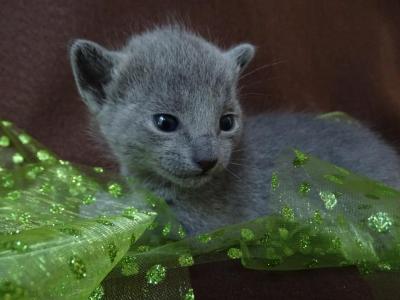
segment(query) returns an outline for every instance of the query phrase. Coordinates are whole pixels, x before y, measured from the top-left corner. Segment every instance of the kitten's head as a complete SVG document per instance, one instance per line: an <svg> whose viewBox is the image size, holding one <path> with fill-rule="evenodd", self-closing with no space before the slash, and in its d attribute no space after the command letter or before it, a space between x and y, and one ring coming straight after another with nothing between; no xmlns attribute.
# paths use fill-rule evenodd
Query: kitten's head
<svg viewBox="0 0 400 300"><path fill-rule="evenodd" d="M102 135L119 161L123 175L145 176L149 179L156 177L183 187L192 187L201 185L228 165L232 152L240 137L242 125L242 113L237 97L237 86L239 75L254 55L254 46L247 44L242 44L224 51L193 34L177 28L166 27L134 36L122 50L110 51L93 42L82 40L75 41L70 50L72 69L80 93L97 123Z"/></svg>

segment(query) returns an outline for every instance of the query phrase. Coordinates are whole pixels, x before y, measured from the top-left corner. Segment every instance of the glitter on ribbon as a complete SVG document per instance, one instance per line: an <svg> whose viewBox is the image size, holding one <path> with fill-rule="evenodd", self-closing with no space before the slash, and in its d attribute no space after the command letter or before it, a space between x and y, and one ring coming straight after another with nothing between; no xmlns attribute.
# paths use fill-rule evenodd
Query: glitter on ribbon
<svg viewBox="0 0 400 300"><path fill-rule="evenodd" d="M89 295L88 300L101 300L103 299L105 295L104 288L100 285Z"/></svg>
<svg viewBox="0 0 400 300"><path fill-rule="evenodd" d="M93 195L85 195L82 200L82 203L86 205L88 205L94 203L96 201L96 197Z"/></svg>
<svg viewBox="0 0 400 300"><path fill-rule="evenodd" d="M306 254L310 252L311 250L311 245L310 236L306 234L301 234L300 237L298 244L300 252L304 254Z"/></svg>
<svg viewBox="0 0 400 300"><path fill-rule="evenodd" d="M331 192L327 191L321 191L320 190L319 195L321 199L324 203L326 209L331 210L336 206L337 202L337 198L335 194Z"/></svg>
<svg viewBox="0 0 400 300"><path fill-rule="evenodd" d="M178 236L181 240L182 239L186 237L186 233L182 225L179 225L178 231L177 234L178 232Z"/></svg>
<svg viewBox="0 0 400 300"><path fill-rule="evenodd" d="M294 210L288 206L285 205L281 210L281 214L285 221L292 222L296 219L295 218Z"/></svg>
<svg viewBox="0 0 400 300"><path fill-rule="evenodd" d="M10 139L6 136L1 136L0 139L0 147L8 147L10 144Z"/></svg>
<svg viewBox="0 0 400 300"><path fill-rule="evenodd" d="M132 220L137 221L138 219L138 215L137 215L139 211L134 207L128 207L124 209L122 214L123 216Z"/></svg>
<svg viewBox="0 0 400 300"><path fill-rule="evenodd" d="M299 167L305 164L309 159L309 157L304 153L300 151L296 150L294 150L295 154L295 157L293 161L293 166L295 167Z"/></svg>
<svg viewBox="0 0 400 300"><path fill-rule="evenodd" d="M313 215L312 222L318 225L321 225L323 221L323 219L320 211L316 210L318 211L315 211Z"/></svg>
<svg viewBox="0 0 400 300"><path fill-rule="evenodd" d="M93 170L94 172L99 174L104 173L104 169L101 167L94 167Z"/></svg>
<svg viewBox="0 0 400 300"><path fill-rule="evenodd" d="M39 150L36 155L39 160L42 161L46 161L50 159L51 157L49 153L47 151L43 150Z"/></svg>
<svg viewBox="0 0 400 300"><path fill-rule="evenodd" d="M1 123L4 127L8 128L12 126L12 122L6 120L2 120Z"/></svg>
<svg viewBox="0 0 400 300"><path fill-rule="evenodd" d="M242 253L241 249L237 248L233 248L235 247L228 249L227 254L228 257L232 259L238 259L242 257Z"/></svg>
<svg viewBox="0 0 400 300"><path fill-rule="evenodd" d="M46 182L44 183L40 186L39 191L42 195L47 195L53 193L55 189L54 188L50 183Z"/></svg>
<svg viewBox="0 0 400 300"><path fill-rule="evenodd" d="M29 245L28 245L23 242L19 240L16 240L7 242L3 245L4 248L9 250L19 252L17 253L22 253L30 251L30 249Z"/></svg>
<svg viewBox="0 0 400 300"><path fill-rule="evenodd" d="M108 189L108 193L115 198L121 197L123 192L122 190L122 186L120 184L116 183L110 183L107 188Z"/></svg>
<svg viewBox="0 0 400 300"><path fill-rule="evenodd" d="M12 191L8 193L7 194L5 198L6 200L11 201L15 201L19 200L21 196L21 192L16 190L17 191Z"/></svg>
<svg viewBox="0 0 400 300"><path fill-rule="evenodd" d="M23 134L19 134L18 137L18 138L22 144L26 145L27 144L31 141L31 137L29 135L22 133Z"/></svg>
<svg viewBox="0 0 400 300"><path fill-rule="evenodd" d="M162 231L162 235L166 237L167 236L170 234L171 230L171 223L167 223L163 228Z"/></svg>
<svg viewBox="0 0 400 300"><path fill-rule="evenodd" d="M388 213L384 212L378 212L375 214L371 215L368 219L368 226L372 229L380 233L383 233L389 231L389 230L393 225L393 219L389 217Z"/></svg>
<svg viewBox="0 0 400 300"><path fill-rule="evenodd" d="M82 279L86 277L87 277L86 268L85 264L84 263L78 256L74 255L69 260L69 266L71 271L75 276L78 279Z"/></svg>
<svg viewBox="0 0 400 300"><path fill-rule="evenodd" d="M342 246L342 242L339 237L334 237L331 241L332 245L332 249L335 250L339 250Z"/></svg>
<svg viewBox="0 0 400 300"><path fill-rule="evenodd" d="M183 300L194 300L195 298L194 292L192 288L190 288L184 296Z"/></svg>
<svg viewBox="0 0 400 300"><path fill-rule="evenodd" d="M97 219L96 218L96 222L105 226L115 226L113 225L115 224L110 221L105 217L101 217Z"/></svg>
<svg viewBox="0 0 400 300"><path fill-rule="evenodd" d="M111 263L114 263L116 257L118 252L118 249L114 242L112 242L107 245L107 247L108 255Z"/></svg>
<svg viewBox="0 0 400 300"><path fill-rule="evenodd" d="M241 228L241 236L245 241L249 241L253 240L255 236L253 231L252 230L247 228L243 228L242 230Z"/></svg>
<svg viewBox="0 0 400 300"><path fill-rule="evenodd" d="M31 219L31 215L27 212L23 212L25 213L21 213L18 217L18 221L22 224L26 224L25 225L29 224Z"/></svg>
<svg viewBox="0 0 400 300"><path fill-rule="evenodd" d="M14 164L20 164L24 161L24 157L19 153L15 153L12 157L12 160Z"/></svg>
<svg viewBox="0 0 400 300"><path fill-rule="evenodd" d="M28 179L32 180L36 179L38 175L44 171L44 168L41 166L34 166L26 172L25 177Z"/></svg>
<svg viewBox="0 0 400 300"><path fill-rule="evenodd" d="M206 244L211 241L211 235L207 234L202 234L197 236L198 241L204 244Z"/></svg>
<svg viewBox="0 0 400 300"><path fill-rule="evenodd" d="M194 264L194 260L192 256L189 254L184 254L180 256L179 255L178 261L179 265L183 267L193 266L192 265Z"/></svg>
<svg viewBox="0 0 400 300"><path fill-rule="evenodd" d="M272 174L271 181L271 187L273 191L276 191L278 189L280 182L279 184L279 179L277 174L275 172Z"/></svg>
<svg viewBox="0 0 400 300"><path fill-rule="evenodd" d="M53 203L50 208L50 212L53 214L61 214L65 209L66 208L62 205L57 203Z"/></svg>
<svg viewBox="0 0 400 300"><path fill-rule="evenodd" d="M137 261L136 257L132 256L125 256L121 261L121 273L125 276L132 276L138 274L140 269L139 265L137 262Z"/></svg>
<svg viewBox="0 0 400 300"><path fill-rule="evenodd" d="M14 180L11 174L0 175L0 186L4 187L5 188L10 188L14 186Z"/></svg>
<svg viewBox="0 0 400 300"><path fill-rule="evenodd" d="M148 283L154 285L156 285L160 283L165 279L167 271L165 267L159 264L152 266L146 273L147 284Z"/></svg>
<svg viewBox="0 0 400 300"><path fill-rule="evenodd" d="M307 182L302 182L304 183L301 183L298 189L299 192L302 197L303 195L303 197L308 195L311 190L311 184Z"/></svg>

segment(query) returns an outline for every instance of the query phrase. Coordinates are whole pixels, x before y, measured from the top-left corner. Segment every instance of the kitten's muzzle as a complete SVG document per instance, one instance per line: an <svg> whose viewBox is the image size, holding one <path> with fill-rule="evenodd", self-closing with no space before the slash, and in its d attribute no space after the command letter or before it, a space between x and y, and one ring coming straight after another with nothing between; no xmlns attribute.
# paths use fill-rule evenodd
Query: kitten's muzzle
<svg viewBox="0 0 400 300"><path fill-rule="evenodd" d="M214 159L210 160L203 160L195 161L198 166L202 169L203 173L204 173L214 168L218 161L217 159Z"/></svg>
<svg viewBox="0 0 400 300"><path fill-rule="evenodd" d="M218 146L216 138L211 135L203 135L195 138L192 145L193 149L193 155L192 160L196 166L200 168L203 174L210 170L216 166L218 162Z"/></svg>

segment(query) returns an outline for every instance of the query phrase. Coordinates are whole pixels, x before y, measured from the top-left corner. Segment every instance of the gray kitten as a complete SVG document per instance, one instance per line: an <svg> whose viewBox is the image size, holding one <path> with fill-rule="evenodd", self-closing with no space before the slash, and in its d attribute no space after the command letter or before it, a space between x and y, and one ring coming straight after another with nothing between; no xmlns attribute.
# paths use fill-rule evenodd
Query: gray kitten
<svg viewBox="0 0 400 300"><path fill-rule="evenodd" d="M318 119L309 114L273 113L244 119L238 99L237 85L240 74L252 59L255 49L251 44L241 44L225 51L200 37L177 26L166 26L132 37L124 48L114 51L108 50L97 44L86 40L75 40L70 51L72 68L80 94L87 105L98 127L99 137L107 143L120 165L121 174L136 176L142 184L167 200L178 218L190 233L204 232L225 225L248 220L267 213L269 183L276 159L283 150L294 147L340 166L400 188L399 159L394 150L368 129L364 127Z"/></svg>

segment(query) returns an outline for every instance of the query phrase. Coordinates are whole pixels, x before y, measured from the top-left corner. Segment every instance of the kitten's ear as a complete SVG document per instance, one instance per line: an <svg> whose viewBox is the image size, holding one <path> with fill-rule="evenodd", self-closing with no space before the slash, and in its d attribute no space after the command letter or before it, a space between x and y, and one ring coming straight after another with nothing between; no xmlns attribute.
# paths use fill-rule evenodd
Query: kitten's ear
<svg viewBox="0 0 400 300"><path fill-rule="evenodd" d="M117 54L112 52L93 42L85 40L75 40L70 47L70 60L75 80L79 91L84 101L87 105L90 111L94 113L98 112L102 105L105 101L106 97L105 87L112 79L112 71L117 59Z"/></svg>
<svg viewBox="0 0 400 300"><path fill-rule="evenodd" d="M226 55L232 59L234 59L238 67L238 72L241 72L250 62L254 56L255 52L255 48L254 46L250 44L244 43L245 44L240 44L232 48L226 52Z"/></svg>

